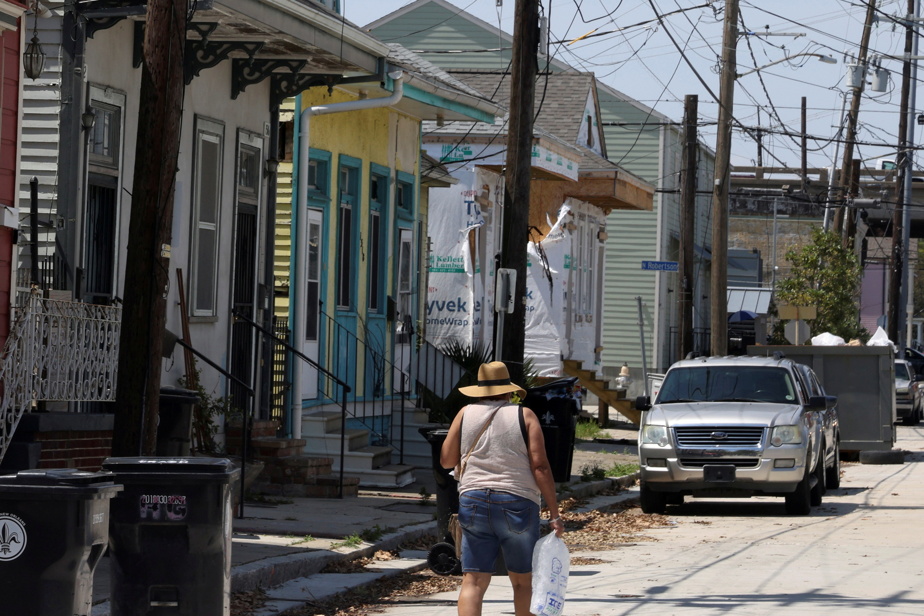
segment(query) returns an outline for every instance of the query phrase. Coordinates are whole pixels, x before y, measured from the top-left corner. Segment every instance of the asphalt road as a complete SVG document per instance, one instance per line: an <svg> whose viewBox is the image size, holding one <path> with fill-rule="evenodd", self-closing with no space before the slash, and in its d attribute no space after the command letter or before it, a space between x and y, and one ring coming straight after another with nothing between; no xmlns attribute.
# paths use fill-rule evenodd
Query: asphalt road
<svg viewBox="0 0 924 616"><path fill-rule="evenodd" d="M903 465L876 465L844 464L841 488L827 493L822 506L803 517L786 516L782 498L757 498L745 500L697 499L667 510L671 526L645 530L637 543L618 545L609 551L572 553L572 557L591 557L599 561L572 566L564 614L569 616L727 614L747 616L778 614L861 614L918 615L924 612L924 428L898 426L898 446L908 452ZM393 616L448 616L456 613L454 592L412 598L383 612ZM511 591L505 577L495 577L487 593L484 615L512 614Z"/></svg>

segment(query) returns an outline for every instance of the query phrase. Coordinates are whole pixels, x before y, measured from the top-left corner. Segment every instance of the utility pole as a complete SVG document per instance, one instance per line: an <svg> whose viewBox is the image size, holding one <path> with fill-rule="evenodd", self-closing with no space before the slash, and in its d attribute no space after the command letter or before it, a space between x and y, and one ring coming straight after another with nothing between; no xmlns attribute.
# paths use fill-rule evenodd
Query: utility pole
<svg viewBox="0 0 924 616"><path fill-rule="evenodd" d="M845 135L845 142L839 182L843 198L854 195L850 188L853 184L851 176L854 147L859 110L866 81L865 74L872 23L875 15L876 0L867 0L867 11L857 59L858 69L860 77L851 84L852 94L851 104L847 117L847 125ZM845 219L846 211L846 205L842 205L836 210L833 220L833 228L836 232L841 234L844 245L848 245L851 236L846 231Z"/></svg>
<svg viewBox="0 0 924 616"><path fill-rule="evenodd" d="M679 268L681 280L678 296L680 317L679 340L679 359L686 357L693 349L693 322L694 264L694 233L697 167L697 133L698 95L686 95L684 105L684 130L683 163L681 175L681 226Z"/></svg>
<svg viewBox="0 0 924 616"><path fill-rule="evenodd" d="M911 146L913 139L913 132L908 129L913 126L910 116L914 114L913 93L912 85L916 70L916 48L917 36L915 32L917 13L915 0L907 0L908 7L900 104L899 141L896 160L895 209L893 213L889 287L888 316L888 334L890 339L896 343L900 351L904 352L906 337L905 333L907 290L907 246L909 239L909 209L911 194L905 187L910 184L912 172Z"/></svg>
<svg viewBox="0 0 924 616"><path fill-rule="evenodd" d="M187 0L149 0L146 12L137 141L130 218L129 242L126 260L126 279L121 329L115 418L112 447L114 456L150 455L155 452L158 422L163 343L166 315L166 297L169 286L169 260L175 186L183 106L185 29L188 13Z"/></svg>
<svg viewBox="0 0 924 616"><path fill-rule="evenodd" d="M808 187L807 166L807 101L806 97L801 97L801 176L802 192L806 195Z"/></svg>
<svg viewBox="0 0 924 616"><path fill-rule="evenodd" d="M710 299L711 353L715 356L727 355L727 250L728 228L728 202L730 171L730 152L736 70L737 23L739 11L738 0L727 0L725 9L722 58L721 65L720 86L713 197L711 295Z"/></svg>
<svg viewBox="0 0 924 616"><path fill-rule="evenodd" d="M509 368L513 382L522 382L525 335L526 270L530 195L530 179L533 133L535 86L537 71L537 54L540 36L538 0L516 0L511 71L511 92L507 138L503 223L500 266L516 270L516 279L514 311L506 316L500 351L495 353L495 359L509 362Z"/></svg>

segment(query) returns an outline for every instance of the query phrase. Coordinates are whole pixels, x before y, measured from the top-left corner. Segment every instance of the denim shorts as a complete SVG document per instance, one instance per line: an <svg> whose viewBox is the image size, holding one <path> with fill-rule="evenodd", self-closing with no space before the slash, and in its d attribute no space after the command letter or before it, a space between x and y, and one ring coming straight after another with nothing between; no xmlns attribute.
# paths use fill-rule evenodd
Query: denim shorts
<svg viewBox="0 0 924 616"><path fill-rule="evenodd" d="M460 495L458 521L463 530L462 551L462 572L494 573L498 551L502 551L507 571L515 573L531 573L533 550L539 536L539 505L529 499L496 490L485 489L467 491Z"/></svg>

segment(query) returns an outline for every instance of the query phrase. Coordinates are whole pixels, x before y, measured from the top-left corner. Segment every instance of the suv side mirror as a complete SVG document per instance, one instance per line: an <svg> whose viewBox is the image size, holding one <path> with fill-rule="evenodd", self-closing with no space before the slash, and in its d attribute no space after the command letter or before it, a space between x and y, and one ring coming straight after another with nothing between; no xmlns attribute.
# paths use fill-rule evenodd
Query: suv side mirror
<svg viewBox="0 0 924 616"><path fill-rule="evenodd" d="M649 396L638 396L636 399L635 406L636 410L643 411L648 411L651 407L651 401Z"/></svg>
<svg viewBox="0 0 924 616"><path fill-rule="evenodd" d="M808 403L808 407L812 410L826 410L828 406L827 396L810 396Z"/></svg>

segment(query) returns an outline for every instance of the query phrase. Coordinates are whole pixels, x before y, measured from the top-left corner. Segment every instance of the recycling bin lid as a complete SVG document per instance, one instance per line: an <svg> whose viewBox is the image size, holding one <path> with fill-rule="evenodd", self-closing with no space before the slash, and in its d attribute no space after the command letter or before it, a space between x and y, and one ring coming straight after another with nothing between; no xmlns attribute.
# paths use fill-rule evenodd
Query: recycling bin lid
<svg viewBox="0 0 924 616"><path fill-rule="evenodd" d="M20 471L15 474L0 476L0 485L35 486L87 486L95 484L112 484L114 479L113 473L107 472L89 472L71 468L55 468L53 469L32 469Z"/></svg>
<svg viewBox="0 0 924 616"><path fill-rule="evenodd" d="M6 498L10 496L42 500L48 499L55 500L65 498L90 499L109 498L123 489L122 485L114 483L114 474L107 472L87 472L69 468L59 468L55 469L30 469L13 474L0 476L0 494Z"/></svg>
<svg viewBox="0 0 924 616"><path fill-rule="evenodd" d="M167 474L171 473L220 474L231 474L236 468L233 462L229 459L191 456L185 457L165 457L143 456L141 457L115 457L107 458L102 465L104 469L118 473L148 473Z"/></svg>
<svg viewBox="0 0 924 616"><path fill-rule="evenodd" d="M194 403L198 401L198 394L195 390L191 390L172 386L162 386L159 393L162 400L179 402L184 403Z"/></svg>
<svg viewBox="0 0 924 616"><path fill-rule="evenodd" d="M536 393L560 393L568 396L572 395L574 387L578 380L578 377L567 377L550 382L536 387L527 388L527 394ZM561 392L556 391L561 389Z"/></svg>
<svg viewBox="0 0 924 616"><path fill-rule="evenodd" d="M419 428L418 430L420 434L430 442L444 440L448 434L448 428Z"/></svg>

